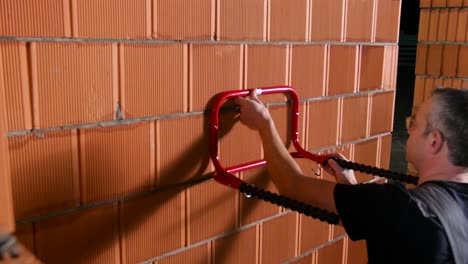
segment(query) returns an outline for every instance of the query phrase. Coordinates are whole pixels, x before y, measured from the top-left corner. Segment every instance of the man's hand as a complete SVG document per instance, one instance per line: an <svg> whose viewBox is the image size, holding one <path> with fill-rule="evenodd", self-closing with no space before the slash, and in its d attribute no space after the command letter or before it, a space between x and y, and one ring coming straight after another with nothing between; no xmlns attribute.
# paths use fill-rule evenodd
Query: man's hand
<svg viewBox="0 0 468 264"><path fill-rule="evenodd" d="M357 181L354 174L354 171L349 169L345 169L340 166L335 160L331 159L329 159L326 166L323 167L327 172L333 175L338 183L352 185L357 184ZM339 153L331 153L326 155L327 157L342 159L348 161L348 160L343 154Z"/></svg>
<svg viewBox="0 0 468 264"><path fill-rule="evenodd" d="M243 98L239 97L234 100L235 103L240 106L240 121L245 125L251 129L256 130L261 130L267 126L271 120L271 117L268 110L262 102L258 99L256 90L255 89L250 92L250 99Z"/></svg>

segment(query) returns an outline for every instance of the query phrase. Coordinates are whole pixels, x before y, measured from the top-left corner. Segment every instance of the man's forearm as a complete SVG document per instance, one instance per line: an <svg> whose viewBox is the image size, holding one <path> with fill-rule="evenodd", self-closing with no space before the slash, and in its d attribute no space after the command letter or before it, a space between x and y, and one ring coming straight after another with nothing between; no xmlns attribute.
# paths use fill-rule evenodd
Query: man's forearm
<svg viewBox="0 0 468 264"><path fill-rule="evenodd" d="M259 130L261 138L263 143L265 159L267 162L267 169L275 185L281 194L286 196L321 208L336 213L336 211L333 194L335 183L305 176L300 168L283 144L278 134L273 121L271 119L268 125Z"/></svg>

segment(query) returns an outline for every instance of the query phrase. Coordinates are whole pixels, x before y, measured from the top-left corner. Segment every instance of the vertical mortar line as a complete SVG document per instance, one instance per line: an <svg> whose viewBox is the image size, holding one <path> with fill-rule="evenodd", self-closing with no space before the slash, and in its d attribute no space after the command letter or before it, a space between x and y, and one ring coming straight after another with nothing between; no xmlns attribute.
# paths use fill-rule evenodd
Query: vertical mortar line
<svg viewBox="0 0 468 264"><path fill-rule="evenodd" d="M152 0L146 0L146 38L151 40L152 36L153 17L152 12L153 8L152 7Z"/></svg>
<svg viewBox="0 0 468 264"><path fill-rule="evenodd" d="M237 223L236 227L240 227L242 224L242 223L241 219L243 214L242 211L243 210L242 205L242 196L238 194L237 201L239 205L238 208ZM239 178L244 181L245 181L244 172L239 172ZM237 193L239 193L238 191Z"/></svg>
<svg viewBox="0 0 468 264"><path fill-rule="evenodd" d="M343 240L343 248L342 263L345 264L347 263L348 253L348 243L349 241L347 237L344 237Z"/></svg>
<svg viewBox="0 0 468 264"><path fill-rule="evenodd" d="M371 37L371 42L376 42L376 30L377 20L378 2L380 0L374 0L373 3L373 11L372 20Z"/></svg>
<svg viewBox="0 0 468 264"><path fill-rule="evenodd" d="M39 101L38 81L37 58L37 47L35 42L31 43L30 42L29 51L30 72L31 78L30 77L31 83L32 106L33 111L33 128L40 128Z"/></svg>
<svg viewBox="0 0 468 264"><path fill-rule="evenodd" d="M240 43L239 62L239 77L238 82L240 87L237 88L239 89L243 89L244 85L243 81L244 75L244 63L245 49L245 45L241 44Z"/></svg>
<svg viewBox="0 0 468 264"><path fill-rule="evenodd" d="M360 81L361 63L361 55L362 45L356 45L355 48L355 56L356 54L355 60L355 64L354 81L354 90L353 90L355 93L359 91Z"/></svg>
<svg viewBox="0 0 468 264"><path fill-rule="evenodd" d="M72 37L78 37L78 23L77 12L78 14L77 5L77 0L68 0L71 1L71 8L70 12L71 20L71 29ZM65 1L67 0L63 0Z"/></svg>
<svg viewBox="0 0 468 264"><path fill-rule="evenodd" d="M121 116L122 120L126 118L125 111L126 113L126 103L125 88L126 90L125 83L125 48L124 44L120 43L119 45L118 43L118 87L120 87L118 94L118 102L120 106Z"/></svg>
<svg viewBox="0 0 468 264"><path fill-rule="evenodd" d="M306 25L305 30L306 28L305 37L305 42L307 42L311 41L311 33L310 35L311 27L311 0L306 0Z"/></svg>
<svg viewBox="0 0 468 264"><path fill-rule="evenodd" d="M194 110L193 107L193 57L193 52L194 46L193 48L194 43L187 44L188 46L188 56L187 61L188 59L187 65L188 69L187 70L188 79L187 94L187 103L188 107L187 112L190 112ZM184 61L185 59L185 53L184 55ZM185 69L185 65L184 63L184 67Z"/></svg>
<svg viewBox="0 0 468 264"><path fill-rule="evenodd" d="M27 44L24 42L20 42L19 45L20 67L21 81L21 87L23 107L24 127L28 129L31 129L33 125L32 122L32 112L31 105L32 105L30 93L30 80L29 76L30 74L28 68L29 60L28 55Z"/></svg>
<svg viewBox="0 0 468 264"><path fill-rule="evenodd" d="M80 184L79 153L79 145L78 130L76 129L72 129L71 131L71 135L72 157L72 162L73 180L74 202L74 206L76 207L80 206Z"/></svg>
<svg viewBox="0 0 468 264"><path fill-rule="evenodd" d="M392 78L392 89L396 89L397 75L398 61L399 47L397 42L395 46L393 46L394 52L394 62Z"/></svg>
<svg viewBox="0 0 468 264"><path fill-rule="evenodd" d="M322 93L323 95L328 96L329 91L329 78L330 52L331 48L330 44L325 44L325 55L324 53L325 59L325 63L324 68L325 66L324 73L324 86L322 89L323 92Z"/></svg>
<svg viewBox="0 0 468 264"><path fill-rule="evenodd" d="M269 10L269 0L264 0L264 19L263 32L263 36L262 40L264 41L268 41L270 38L270 31L269 29L270 25Z"/></svg>
<svg viewBox="0 0 468 264"><path fill-rule="evenodd" d="M215 40L216 38L216 26L217 24L216 15L217 11L216 13L217 6L216 8L217 1L215 0L211 0L211 25L210 40Z"/></svg>
<svg viewBox="0 0 468 264"><path fill-rule="evenodd" d="M246 44L242 44L243 46L243 55L241 61L243 62L242 64L243 70L243 74L242 89L247 89L248 71L248 50L249 46Z"/></svg>
<svg viewBox="0 0 468 264"><path fill-rule="evenodd" d="M295 247L295 251L294 255L295 257L299 255L300 253L299 247L300 247L301 228L300 226L301 218L299 213L294 213L296 217L295 221L296 223L296 228L295 233L296 231Z"/></svg>
<svg viewBox="0 0 468 264"><path fill-rule="evenodd" d="M343 112L342 114L343 108L343 103L344 99L345 98L341 97L339 98L338 99L338 109L337 126L338 132L336 136L335 142L338 144L342 144L342 132L343 134L342 128L342 124ZM349 157L349 159L352 159L352 157Z"/></svg>
<svg viewBox="0 0 468 264"><path fill-rule="evenodd" d="M207 243L207 249L209 258L208 260L209 262L207 264L215 263L215 249L214 251L215 244L215 240L210 241L212 242Z"/></svg>
<svg viewBox="0 0 468 264"><path fill-rule="evenodd" d="M306 150L309 150L309 137L311 129L310 122L309 112L310 102L304 102L304 107L302 125L303 128L302 133L302 139L303 145Z"/></svg>
<svg viewBox="0 0 468 264"><path fill-rule="evenodd" d="M158 18L157 13L157 1L159 0L152 0L152 5L153 9L152 10L153 18L152 33L152 37L153 39L157 39L158 37L158 30L157 25L158 27L157 20Z"/></svg>
<svg viewBox="0 0 468 264"><path fill-rule="evenodd" d="M376 166L380 168L382 168L381 159L382 161L381 157L382 151L382 138L383 138L381 135L379 138L378 136L377 143L377 162Z"/></svg>
<svg viewBox="0 0 468 264"><path fill-rule="evenodd" d="M262 227L262 223L260 223L256 225L256 263L258 264L262 263Z"/></svg>
<svg viewBox="0 0 468 264"><path fill-rule="evenodd" d="M221 39L220 34L220 12L221 14L220 7L221 3L219 2L222 0L216 0L216 22L215 33L215 37L214 39L219 41Z"/></svg>
<svg viewBox="0 0 468 264"><path fill-rule="evenodd" d="M119 57L118 48L119 48L117 43L112 43L111 45L112 59L112 82L113 108L113 116L114 120L118 119L119 117L119 111L121 111L121 105L119 108Z"/></svg>
<svg viewBox="0 0 468 264"><path fill-rule="evenodd" d="M397 29L400 29L401 19L401 13L402 1L404 0L400 0L399 3L398 11L399 9L398 16L397 21L398 21L397 25ZM396 35L396 43L400 42L399 41L399 30L397 30Z"/></svg>
<svg viewBox="0 0 468 264"><path fill-rule="evenodd" d="M191 75L189 71L189 62L191 54L191 50L190 52L188 46L192 44L182 44L183 46L183 111L186 112L190 112L188 100L190 99L188 93L189 95L189 86L188 82L191 77Z"/></svg>
<svg viewBox="0 0 468 264"><path fill-rule="evenodd" d="M70 6L70 0L62 0L63 8L63 17L64 29L64 33L65 37L71 37L71 14L72 16L71 11L72 13Z"/></svg>
<svg viewBox="0 0 468 264"><path fill-rule="evenodd" d="M347 0L343 0L342 7L342 13L341 30L340 41L343 42L347 41L345 40L347 28L347 22L346 24L347 16Z"/></svg>
<svg viewBox="0 0 468 264"><path fill-rule="evenodd" d="M370 127L371 123L372 109L372 94L368 94L370 95L367 95L367 112L366 129L366 133L365 137L367 138L370 137Z"/></svg>

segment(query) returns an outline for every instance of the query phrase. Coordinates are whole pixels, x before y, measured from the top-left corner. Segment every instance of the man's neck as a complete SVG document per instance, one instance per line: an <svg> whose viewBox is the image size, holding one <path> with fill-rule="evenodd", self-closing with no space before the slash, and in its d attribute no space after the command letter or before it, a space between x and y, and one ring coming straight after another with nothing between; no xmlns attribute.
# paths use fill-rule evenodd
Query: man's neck
<svg viewBox="0 0 468 264"><path fill-rule="evenodd" d="M464 183L468 183L468 168L458 166L448 165L446 166L428 166L421 170L419 174L420 179L418 185L428 181L448 181Z"/></svg>

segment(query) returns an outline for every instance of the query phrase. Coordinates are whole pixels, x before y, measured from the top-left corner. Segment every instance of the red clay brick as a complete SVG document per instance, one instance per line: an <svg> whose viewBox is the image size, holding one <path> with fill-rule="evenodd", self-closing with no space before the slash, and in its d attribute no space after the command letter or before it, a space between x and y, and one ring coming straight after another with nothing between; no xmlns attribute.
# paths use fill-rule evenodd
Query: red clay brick
<svg viewBox="0 0 468 264"><path fill-rule="evenodd" d="M347 5L346 26L345 41L356 42L360 41L369 42L372 40L373 31L374 9L374 5L378 2L374 0L366 0L362 1L348 1Z"/></svg>
<svg viewBox="0 0 468 264"><path fill-rule="evenodd" d="M434 76L438 76L441 74L442 62L442 56L443 46L445 45L439 44L431 44L428 49L427 58L427 74L430 75Z"/></svg>
<svg viewBox="0 0 468 264"><path fill-rule="evenodd" d="M385 53L388 47L382 46L369 46L363 45L361 52L361 64L360 75L359 90L362 91L370 90L379 89L383 88L383 78L385 73L384 68Z"/></svg>
<svg viewBox="0 0 468 264"><path fill-rule="evenodd" d="M454 7L458 6L458 7L463 5L463 0L447 0L447 6L450 7Z"/></svg>
<svg viewBox="0 0 468 264"><path fill-rule="evenodd" d="M344 12L345 4L345 0L331 0L327 1L312 1L312 13L311 40L316 41L342 41L344 36L343 23L345 15Z"/></svg>
<svg viewBox="0 0 468 264"><path fill-rule="evenodd" d="M154 185L154 173L152 173L152 164L155 154L154 140L155 136L154 128L151 123L140 123L133 125L91 129L79 131L80 143L80 156L82 201L85 203L114 198L121 196L148 190Z"/></svg>
<svg viewBox="0 0 468 264"><path fill-rule="evenodd" d="M240 45L196 44L191 44L189 54L189 69L189 111L199 111L209 109L209 104L214 97L220 92L225 91L242 89L244 47Z"/></svg>
<svg viewBox="0 0 468 264"><path fill-rule="evenodd" d="M448 18L447 33L446 40L449 41L456 41L457 31L458 24L458 20L459 10L455 9L449 9L448 12Z"/></svg>
<svg viewBox="0 0 468 264"><path fill-rule="evenodd" d="M179 183L192 179L199 178L211 170L210 162L209 149L210 144L208 130L208 116L199 115L181 118L160 120L157 124L158 138L156 145L157 146L156 165L157 175L156 186L161 187Z"/></svg>
<svg viewBox="0 0 468 264"><path fill-rule="evenodd" d="M353 93L356 89L358 75L358 71L357 67L358 63L358 47L353 45L331 45L330 48L329 66L328 95L335 95L343 93Z"/></svg>
<svg viewBox="0 0 468 264"><path fill-rule="evenodd" d="M187 46L179 44L125 44L120 47L120 80L122 108L124 112L124 117L128 118L148 116L162 115L187 111L187 93L188 89L187 73L188 63Z"/></svg>
<svg viewBox="0 0 468 264"><path fill-rule="evenodd" d="M432 0L432 7L446 7L447 1L448 0Z"/></svg>
<svg viewBox="0 0 468 264"><path fill-rule="evenodd" d="M58 132L48 132L43 139L32 135L13 137L9 139L13 195L15 202L15 215L17 219L21 219L25 218L53 212L78 206L80 201L79 179L78 139L76 130L69 130Z"/></svg>
<svg viewBox="0 0 468 264"><path fill-rule="evenodd" d="M393 0L391 1L378 1L376 19L376 33L375 42L398 42L399 38L400 11L401 7L401 0Z"/></svg>
<svg viewBox="0 0 468 264"><path fill-rule="evenodd" d="M114 114L117 102L117 72L113 70L113 63L116 63L116 48L113 44L97 43L54 43L42 42L31 44L32 91L33 105L34 127L37 128L88 123L114 119Z"/></svg>
<svg viewBox="0 0 468 264"><path fill-rule="evenodd" d="M73 31L73 37L96 38L129 39L151 38L151 5L149 0L138 0L134 1L124 0L71 0L72 5Z"/></svg>
<svg viewBox="0 0 468 264"><path fill-rule="evenodd" d="M287 213L287 214L266 222L262 223L261 234L261 263L282 263L294 257L297 248L296 241L296 228L298 220L298 213Z"/></svg>
<svg viewBox="0 0 468 264"><path fill-rule="evenodd" d="M361 139L366 137L367 126L368 118L368 96L364 95L360 96L347 97L343 98L341 133L341 143L343 143L354 140Z"/></svg>
<svg viewBox="0 0 468 264"><path fill-rule="evenodd" d="M432 0L420 0L420 7L431 7L431 4Z"/></svg>
<svg viewBox="0 0 468 264"><path fill-rule="evenodd" d="M372 94L371 99L372 103L370 117L370 135L374 135L387 132L391 132L393 127L393 118L395 99L395 91L389 92Z"/></svg>
<svg viewBox="0 0 468 264"><path fill-rule="evenodd" d="M4 73L4 83L6 99L6 111L7 127L8 131L32 129L32 122L30 96L27 55L26 43L22 42L2 42L0 45L0 53L2 53L2 59L0 62L2 65Z"/></svg>
<svg viewBox="0 0 468 264"><path fill-rule="evenodd" d="M299 254L302 254L329 241L329 238L331 225L327 223L304 215L300 215L300 245Z"/></svg>
<svg viewBox="0 0 468 264"><path fill-rule="evenodd" d="M417 44L416 61L415 70L415 74L420 75L425 75L427 71L427 60L429 45L425 44Z"/></svg>
<svg viewBox="0 0 468 264"><path fill-rule="evenodd" d="M288 81L287 80L289 73L287 50L287 46L281 45L249 45L246 49L247 55L245 79L245 87L248 88L274 86L278 86L287 85Z"/></svg>
<svg viewBox="0 0 468 264"><path fill-rule="evenodd" d="M269 35L269 39L272 41L306 41L309 28L308 22L310 18L309 7L309 0L303 0L291 1L285 0L270 0L269 10L270 8L269 21L270 28Z"/></svg>
<svg viewBox="0 0 468 264"><path fill-rule="evenodd" d="M464 42L467 40L466 35L468 32L467 28L468 20L468 9L460 9L459 11L458 18L458 22L456 36L456 41L460 42ZM468 1L464 1L464 6L468 6Z"/></svg>
<svg viewBox="0 0 468 264"><path fill-rule="evenodd" d="M208 40L213 39L215 24L215 1L211 0L188 1L182 0L158 0L153 2L154 10L155 8L153 29L154 33L152 37L160 39L186 40L203 39Z"/></svg>
<svg viewBox="0 0 468 264"><path fill-rule="evenodd" d="M17 0L5 0L0 2L0 32L0 36L30 37L71 37L70 5L69 0L47 0L39 1Z"/></svg>
<svg viewBox="0 0 468 264"><path fill-rule="evenodd" d="M430 20L431 10L427 9L422 9L420 12L419 26L418 33L418 41L428 41L429 27Z"/></svg>
<svg viewBox="0 0 468 264"><path fill-rule="evenodd" d="M237 263L256 264L257 262L257 256L259 252L257 241L257 232L258 226L254 226L242 231L234 233L226 237L221 238L214 241L213 244L214 263L239 264Z"/></svg>
<svg viewBox="0 0 468 264"><path fill-rule="evenodd" d="M193 186L187 189L187 244L190 245L217 235L231 231L237 227L238 215L238 192L218 183L213 180L212 180Z"/></svg>
<svg viewBox="0 0 468 264"><path fill-rule="evenodd" d="M267 4L267 0L217 0L217 23L216 40L266 40Z"/></svg>
<svg viewBox="0 0 468 264"><path fill-rule="evenodd" d="M432 42L437 40L438 30L439 23L440 11L439 9L431 9L430 12L429 28L428 37L428 41L430 41Z"/></svg>
<svg viewBox="0 0 468 264"><path fill-rule="evenodd" d="M316 263L322 264L320 263L335 264L342 264L344 261L344 240L340 240L332 244L328 245L323 248L319 249L318 253L318 262Z"/></svg>
<svg viewBox="0 0 468 264"><path fill-rule="evenodd" d="M459 49L458 57L457 76L457 77L464 78L468 78L468 46L466 45L461 45Z"/></svg>
<svg viewBox="0 0 468 264"><path fill-rule="evenodd" d="M437 41L446 41L447 37L448 27L447 29L448 25L449 14L448 9L441 9L440 11L439 18L439 22L437 36Z"/></svg>
<svg viewBox="0 0 468 264"><path fill-rule="evenodd" d="M392 135L387 135L389 136L384 136L379 138L380 148L380 158L379 165L378 165L380 168L389 169L390 163L391 150L392 140Z"/></svg>
<svg viewBox="0 0 468 264"><path fill-rule="evenodd" d="M458 57L459 45L451 44L445 44L443 47L441 76L455 77L457 74L457 69Z"/></svg>
<svg viewBox="0 0 468 264"><path fill-rule="evenodd" d="M160 192L148 195L144 197L126 201L121 203L120 212L120 222L122 263L138 263L151 258L177 249L185 245L185 193L175 190Z"/></svg>
<svg viewBox="0 0 468 264"><path fill-rule="evenodd" d="M292 48L291 75L291 83L301 99L304 98L319 97L324 95L325 93L327 77L328 45L293 45Z"/></svg>
<svg viewBox="0 0 468 264"><path fill-rule="evenodd" d="M60 216L42 221L38 222L35 226L36 256L45 263L68 263L72 260L77 263L118 263L120 260L118 227L118 209L116 204L112 205L90 209L71 214Z"/></svg>
<svg viewBox="0 0 468 264"><path fill-rule="evenodd" d="M340 104L339 99L327 100L313 101L309 102L308 115L309 113L308 123L309 125L307 129L308 141L308 149L312 151L312 150L323 147L336 145L338 143L339 125L341 113Z"/></svg>

